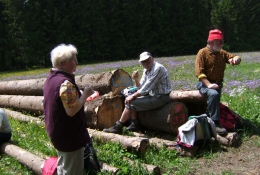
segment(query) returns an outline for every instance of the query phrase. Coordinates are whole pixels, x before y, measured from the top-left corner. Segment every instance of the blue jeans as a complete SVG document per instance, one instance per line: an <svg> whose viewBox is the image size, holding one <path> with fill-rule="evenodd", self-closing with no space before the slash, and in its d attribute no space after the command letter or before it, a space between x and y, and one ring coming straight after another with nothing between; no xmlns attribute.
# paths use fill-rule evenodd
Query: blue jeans
<svg viewBox="0 0 260 175"><path fill-rule="evenodd" d="M220 104L221 90L223 86L222 82L218 83L215 83L219 85L219 89L218 90L212 89L207 88L202 82L198 82L197 85L197 89L199 90L200 94L207 97L207 110L206 112L209 117L214 121L215 121L219 120L220 114Z"/></svg>

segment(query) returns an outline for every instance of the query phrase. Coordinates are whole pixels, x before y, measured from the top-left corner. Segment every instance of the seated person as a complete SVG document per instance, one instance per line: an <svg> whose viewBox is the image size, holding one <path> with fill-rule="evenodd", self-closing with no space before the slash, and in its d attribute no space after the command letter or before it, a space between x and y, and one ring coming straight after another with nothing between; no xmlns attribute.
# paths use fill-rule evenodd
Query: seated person
<svg viewBox="0 0 260 175"><path fill-rule="evenodd" d="M12 130L10 124L8 120L8 118L4 111L1 108L0 111L0 144L7 142L11 139L12 134Z"/></svg>

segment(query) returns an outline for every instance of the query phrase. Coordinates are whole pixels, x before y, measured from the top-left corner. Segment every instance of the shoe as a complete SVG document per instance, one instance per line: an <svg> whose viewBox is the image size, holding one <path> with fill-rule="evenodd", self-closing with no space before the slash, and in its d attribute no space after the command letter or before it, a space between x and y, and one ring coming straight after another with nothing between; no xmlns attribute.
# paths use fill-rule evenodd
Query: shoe
<svg viewBox="0 0 260 175"><path fill-rule="evenodd" d="M126 129L126 131L139 132L141 131L141 126L139 122L133 121L132 122Z"/></svg>
<svg viewBox="0 0 260 175"><path fill-rule="evenodd" d="M217 134L222 135L226 135L227 134L227 130L221 125L219 121L215 121L217 122L214 121L215 125Z"/></svg>
<svg viewBox="0 0 260 175"><path fill-rule="evenodd" d="M121 134L123 129L121 128L123 128L123 124L121 124L118 120L112 127L103 129L103 132L112 133Z"/></svg>

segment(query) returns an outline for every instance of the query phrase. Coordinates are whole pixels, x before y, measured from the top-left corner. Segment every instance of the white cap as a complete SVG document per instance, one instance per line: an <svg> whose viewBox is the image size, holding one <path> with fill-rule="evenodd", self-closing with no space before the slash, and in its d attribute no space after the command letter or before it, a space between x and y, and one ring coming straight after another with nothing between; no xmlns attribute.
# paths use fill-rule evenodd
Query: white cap
<svg viewBox="0 0 260 175"><path fill-rule="evenodd" d="M144 61L151 57L152 57L151 53L147 52L144 52L140 54L139 58L139 62Z"/></svg>

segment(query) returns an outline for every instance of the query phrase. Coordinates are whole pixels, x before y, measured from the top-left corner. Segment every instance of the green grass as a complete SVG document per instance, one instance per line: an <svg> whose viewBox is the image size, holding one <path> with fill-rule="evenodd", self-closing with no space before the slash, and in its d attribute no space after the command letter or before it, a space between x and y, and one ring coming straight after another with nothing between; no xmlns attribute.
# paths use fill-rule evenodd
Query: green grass
<svg viewBox="0 0 260 175"><path fill-rule="evenodd" d="M178 175L182 175L192 173L197 162L197 158L180 157L175 151L164 148L159 149L152 145L148 149L145 154L138 154L134 152L128 151L119 144L107 142L108 143L102 143L93 139L95 148L96 148L100 160L116 167L120 168L119 175L137 175L152 174L140 166L141 163L150 164L159 166L163 175L173 174ZM10 118L10 122L13 130L13 135L12 139L16 145L31 152L41 157L50 156L56 156L56 152L51 144L44 128L31 123L20 122ZM230 108L254 124L255 126L260 127L260 123L259 96L260 88L252 89L247 87L239 86L232 89L234 96L229 94L223 93L221 100L229 103ZM184 56L182 57L175 57L169 59L178 62L186 61L184 62L186 63L172 66L168 62L164 62L169 58L161 58L157 60L164 63L168 70L173 81L182 81L188 84L194 84L198 81L194 75L194 62L195 56ZM234 80L245 82L246 80L251 81L260 79L260 62L245 62L241 65L234 67L228 65L225 74L225 83ZM0 154L0 175L11 174L31 174L33 173L13 158L9 157L4 154ZM4 78L27 75L45 74L49 72L49 68L47 69L39 69L15 72L6 72L0 75L0 80ZM198 156L208 160L208 164L212 159L218 157L218 151L215 150L220 146L218 145L209 145L200 152ZM131 74L132 70L139 70L140 74L142 70L141 66L137 63L136 65L128 67L124 67L125 71ZM242 139L247 140L252 131L250 128L245 128L241 133ZM138 168L130 165L128 161L122 161L122 157L128 157L136 163ZM226 175L233 174L232 172L223 170L221 174ZM259 139L253 142L256 146L260 146L260 142ZM176 85L175 88L182 88L182 85ZM102 172L99 174L110 174L106 172ZM124 132L128 136L133 134ZM244 55L246 55L250 58L249 54L245 53ZM78 68L82 68L85 66L83 65Z"/></svg>

